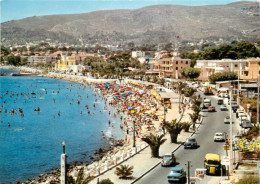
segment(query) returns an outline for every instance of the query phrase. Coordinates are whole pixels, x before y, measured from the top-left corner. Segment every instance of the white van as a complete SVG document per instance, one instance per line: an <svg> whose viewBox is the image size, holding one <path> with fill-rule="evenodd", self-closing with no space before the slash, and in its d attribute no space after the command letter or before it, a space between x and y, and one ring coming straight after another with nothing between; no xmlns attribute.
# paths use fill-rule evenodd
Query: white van
<svg viewBox="0 0 260 184"><path fill-rule="evenodd" d="M210 107L211 105L211 100L209 99L204 99L203 103L205 107Z"/></svg>

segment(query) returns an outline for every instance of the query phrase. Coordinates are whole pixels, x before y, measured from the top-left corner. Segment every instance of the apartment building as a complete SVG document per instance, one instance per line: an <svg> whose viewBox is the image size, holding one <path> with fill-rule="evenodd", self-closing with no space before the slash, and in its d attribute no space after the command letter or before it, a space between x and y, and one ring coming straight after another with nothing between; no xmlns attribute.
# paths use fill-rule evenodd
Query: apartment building
<svg viewBox="0 0 260 184"><path fill-rule="evenodd" d="M181 77L180 71L181 69L186 67L190 67L191 61L190 59L184 59L177 57L174 57L170 58L164 58L156 60L153 67L153 71L154 75L156 72L159 76L170 77L179 78L180 75Z"/></svg>
<svg viewBox="0 0 260 184"><path fill-rule="evenodd" d="M237 72L238 75L240 79L255 80L257 80L257 78L260 73L260 58L249 58L247 59L233 60L229 59L215 60L197 60L197 62L195 66L195 68L199 68L201 71L200 77L198 79L203 81L207 80L209 79L207 78L213 74L221 72L230 71Z"/></svg>
<svg viewBox="0 0 260 184"><path fill-rule="evenodd" d="M57 57L51 56L29 56L28 59L27 63L30 64L36 65L37 64L41 63L45 64L50 63L55 63L57 59Z"/></svg>

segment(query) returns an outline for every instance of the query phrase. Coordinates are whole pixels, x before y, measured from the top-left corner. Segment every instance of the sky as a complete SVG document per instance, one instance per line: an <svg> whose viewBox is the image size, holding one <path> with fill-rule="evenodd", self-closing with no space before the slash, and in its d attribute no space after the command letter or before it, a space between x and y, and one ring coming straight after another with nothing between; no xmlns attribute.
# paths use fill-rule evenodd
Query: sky
<svg viewBox="0 0 260 184"><path fill-rule="evenodd" d="M1 12L1 18L0 22L4 22L12 20L16 20L28 17L37 16L47 15L68 14L73 14L90 12L100 10L125 9L136 9L147 6L153 5L164 4L183 5L194 6L209 5L222 4L226 4L242 0L0 0ZM260 2L260 0L250 0L248 1Z"/></svg>

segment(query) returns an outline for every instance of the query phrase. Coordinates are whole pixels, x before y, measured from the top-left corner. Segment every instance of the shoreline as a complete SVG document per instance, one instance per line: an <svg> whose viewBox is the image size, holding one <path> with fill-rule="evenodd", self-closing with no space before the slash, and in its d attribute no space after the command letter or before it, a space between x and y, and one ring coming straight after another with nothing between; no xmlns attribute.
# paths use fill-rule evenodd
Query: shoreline
<svg viewBox="0 0 260 184"><path fill-rule="evenodd" d="M127 83L129 84L123 85L124 89L127 87L131 89L134 94L130 95L124 99L113 99L111 103L111 107L117 109L119 113L123 113L125 118L124 121L124 125L121 130L124 130L122 138L115 141L122 141L120 146L114 145L108 145L108 149L100 148L89 162L79 161L71 162L68 169L70 174L75 178L78 170L83 167L88 170L92 166L96 167L101 162L103 157L111 157L114 152L122 150L128 150L132 148L132 142L133 130L132 123L133 119L139 119L138 124L136 123L137 130L136 131L136 144L141 143L141 138L149 133L153 132L157 133L161 131L162 107L150 92L143 90L145 87L139 84L137 85ZM51 78L62 80L90 86L90 87L94 87L94 91L101 94L105 98L113 97L113 91L108 90L103 87L104 83L109 81L115 83L118 79L94 79L88 78L84 76L79 76L64 74L55 73L51 72L46 74L43 71L26 67L15 67L9 66L3 67L1 66L0 68L20 71L25 72L34 73L35 76ZM53 168L43 174L41 174L37 177L33 178L28 178L24 183L31 183L38 182L36 183L60 182L60 170L58 165L57 168ZM141 114L145 111L150 113L145 114L145 117L140 116L137 111ZM136 114L131 112L128 107L130 107L136 111ZM141 91L145 92L141 96ZM142 85L145 83L140 81Z"/></svg>
<svg viewBox="0 0 260 184"><path fill-rule="evenodd" d="M106 137L107 143L103 146L97 149L93 155L91 155L89 160L88 161L84 160L80 160L68 162L68 169L72 170L73 169L78 166L87 166L92 164L97 161L98 161L104 157L108 152L112 150L114 146L123 144L122 143L123 138L124 136L124 132L123 134L120 138L116 138ZM6 66L0 66L0 69L13 70L17 71L24 72L31 74L30 76L50 78L60 80L86 85L95 90L93 92L97 93L95 85L96 82L91 82L81 81L77 80L78 75L73 80L73 76L66 76L66 74L60 77L59 78L59 74L55 75L51 74L53 75L44 74L38 70L26 67L22 67ZM60 171L60 167L58 163L57 166L48 169L42 174L38 174L40 175L30 178L26 178L20 181L12 181L15 182L27 183L42 182L47 181L51 178L58 178L59 180ZM85 152L81 152L82 155L86 154ZM112 144L110 143L108 142L112 142Z"/></svg>

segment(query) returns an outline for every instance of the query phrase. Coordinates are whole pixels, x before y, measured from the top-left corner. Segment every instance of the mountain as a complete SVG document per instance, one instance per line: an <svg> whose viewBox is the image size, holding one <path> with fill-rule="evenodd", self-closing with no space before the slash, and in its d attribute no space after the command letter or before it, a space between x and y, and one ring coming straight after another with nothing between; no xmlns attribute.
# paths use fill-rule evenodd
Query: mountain
<svg viewBox="0 0 260 184"><path fill-rule="evenodd" d="M136 44L153 44L174 42L178 39L184 42L188 41L211 40L213 41L221 39L228 40L242 39L252 41L260 40L260 27L259 4L252 2L238 2L225 5L196 6L162 5L150 6L133 10L116 10L98 11L81 14L41 16L36 16L18 20L14 20L2 23L1 28L2 44L18 44L49 39L60 42L74 44L83 43L96 44L94 43L114 44L134 42Z"/></svg>

